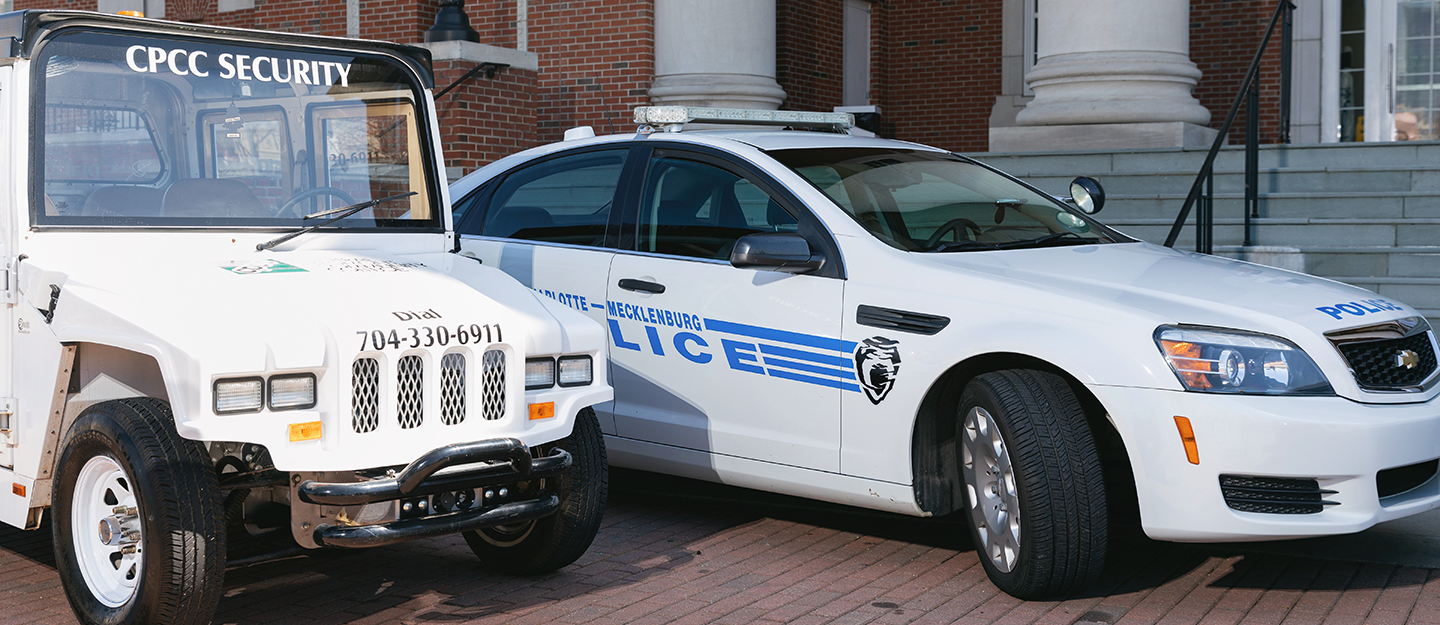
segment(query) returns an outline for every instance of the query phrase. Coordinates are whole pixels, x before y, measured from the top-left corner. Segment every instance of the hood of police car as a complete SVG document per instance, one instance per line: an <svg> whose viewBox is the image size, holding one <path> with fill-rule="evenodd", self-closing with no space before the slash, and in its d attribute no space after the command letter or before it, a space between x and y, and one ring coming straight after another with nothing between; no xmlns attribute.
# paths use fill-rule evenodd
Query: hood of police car
<svg viewBox="0 0 1440 625"><path fill-rule="evenodd" d="M1014 286L1028 285L1037 288L1035 297L1051 298L1051 305L1064 307L1064 298L1079 298L1121 307L1153 318L1158 322L1223 327L1273 334L1297 341L1296 334L1322 335L1333 330L1373 324L1392 319L1419 316L1418 312L1403 303L1354 286L1291 271L1215 256L1179 251L1143 242L996 251L924 254L923 258L945 267L992 276Z"/></svg>
<svg viewBox="0 0 1440 625"><path fill-rule="evenodd" d="M367 350L398 351L505 342L526 353L560 353L571 347L560 343L579 337L559 331L558 312L504 274L461 256L439 253L388 256L378 252L298 251L183 259L129 250L105 263L23 260L20 273L22 295L38 310L54 309L51 329L61 340L96 341L202 362L209 373L331 366L349 362L355 353Z"/></svg>

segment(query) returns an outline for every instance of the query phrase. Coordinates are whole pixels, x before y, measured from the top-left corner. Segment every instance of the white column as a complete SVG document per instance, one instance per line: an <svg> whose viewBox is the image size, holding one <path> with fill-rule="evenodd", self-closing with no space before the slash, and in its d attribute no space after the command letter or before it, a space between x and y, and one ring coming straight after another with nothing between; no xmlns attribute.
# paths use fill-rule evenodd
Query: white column
<svg viewBox="0 0 1440 625"><path fill-rule="evenodd" d="M1207 145L1216 132L1206 127L1212 115L1191 94L1202 73L1189 58L1189 0L1045 0L1038 14L1038 61L1025 78L1035 97L1015 117L1017 128L991 128L991 149L997 151L1048 149L1093 149L1196 146Z"/></svg>
<svg viewBox="0 0 1440 625"><path fill-rule="evenodd" d="M655 0L655 79L649 92L653 104L678 104L759 109L777 109L787 96L776 80L776 0Z"/></svg>
<svg viewBox="0 0 1440 625"><path fill-rule="evenodd" d="M1210 113L1190 95L1202 73L1189 58L1189 8L1187 0L1110 0L1102 4L1080 0L1049 0L1040 14L1038 45L1040 58L1027 78L1036 98L1016 117L1019 125L1157 122L1186 122L1203 125L1209 122Z"/></svg>

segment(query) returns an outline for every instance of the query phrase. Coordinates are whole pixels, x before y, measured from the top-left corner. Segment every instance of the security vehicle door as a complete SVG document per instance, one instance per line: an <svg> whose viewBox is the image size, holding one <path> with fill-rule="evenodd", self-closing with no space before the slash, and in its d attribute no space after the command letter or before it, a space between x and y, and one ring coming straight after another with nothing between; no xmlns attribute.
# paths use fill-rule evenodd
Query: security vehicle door
<svg viewBox="0 0 1440 625"><path fill-rule="evenodd" d="M839 339L843 280L824 277L736 268L727 261L738 238L748 234L797 230L797 219L783 207L774 186L709 154L657 148L650 155L638 198L621 225L620 249L611 267L607 301L616 420L619 436L719 454L826 471L839 471L839 407L842 385L855 383L847 361L850 352Z"/></svg>
<svg viewBox="0 0 1440 625"><path fill-rule="evenodd" d="M626 148L611 148L541 160L484 186L455 202L457 231L461 234L461 255L477 259L489 266L497 267L539 293L584 312L603 324L605 320L605 286L614 248L605 238L615 196L627 158ZM607 403L595 406L604 432L615 433Z"/></svg>

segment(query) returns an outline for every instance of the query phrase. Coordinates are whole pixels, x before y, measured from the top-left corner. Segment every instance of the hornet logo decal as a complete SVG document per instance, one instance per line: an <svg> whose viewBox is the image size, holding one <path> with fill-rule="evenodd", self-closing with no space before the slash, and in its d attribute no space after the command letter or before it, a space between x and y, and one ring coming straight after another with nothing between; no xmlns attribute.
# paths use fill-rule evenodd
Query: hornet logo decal
<svg viewBox="0 0 1440 625"><path fill-rule="evenodd" d="M899 370L900 357L898 349L898 341L876 336L865 340L858 345L854 354L855 368L858 380L866 395L872 403L877 405L886 397L893 387Z"/></svg>

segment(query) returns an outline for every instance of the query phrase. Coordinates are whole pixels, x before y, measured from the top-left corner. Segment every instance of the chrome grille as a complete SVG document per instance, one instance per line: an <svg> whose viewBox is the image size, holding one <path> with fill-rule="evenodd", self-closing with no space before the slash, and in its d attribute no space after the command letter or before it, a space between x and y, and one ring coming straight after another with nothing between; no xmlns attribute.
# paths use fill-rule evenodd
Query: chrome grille
<svg viewBox="0 0 1440 625"><path fill-rule="evenodd" d="M358 358L352 365L352 427L356 433L367 433L375 430L379 423L379 372L378 361L372 358Z"/></svg>
<svg viewBox="0 0 1440 625"><path fill-rule="evenodd" d="M402 357L397 363L397 419L401 428L413 428L423 424L423 360L418 356L413 355Z"/></svg>
<svg viewBox="0 0 1440 625"><path fill-rule="evenodd" d="M441 399L441 421L446 425L454 425L464 421L466 414L466 402L465 398L466 384L466 360L464 354L458 353L445 354L441 360L440 375Z"/></svg>
<svg viewBox="0 0 1440 625"><path fill-rule="evenodd" d="M1436 370L1437 360L1429 333L1420 333L1399 339L1348 343L1337 346L1354 372L1357 381L1363 388L1378 389L1388 389L1420 385Z"/></svg>
<svg viewBox="0 0 1440 625"><path fill-rule="evenodd" d="M505 410L505 373L506 359L503 351L491 349L483 353L481 377L482 409L483 417L487 420L496 420L504 416Z"/></svg>

